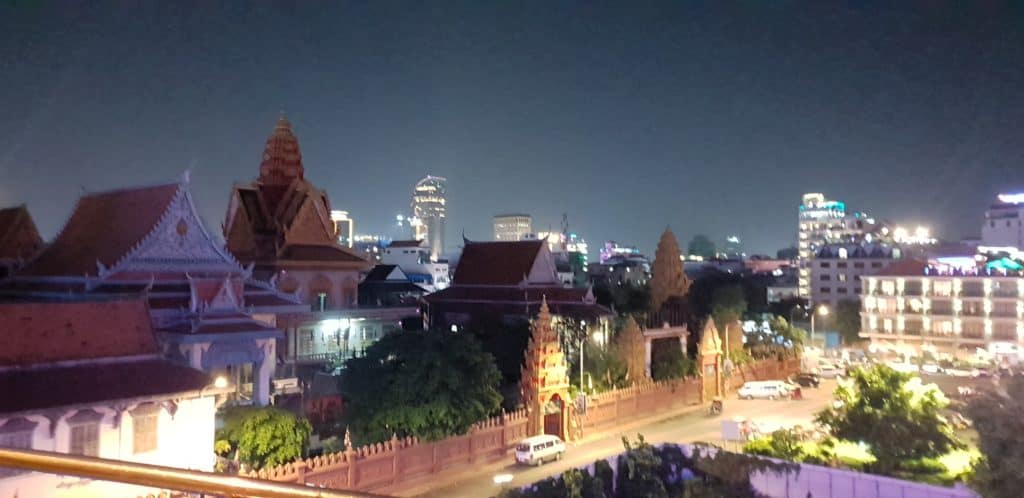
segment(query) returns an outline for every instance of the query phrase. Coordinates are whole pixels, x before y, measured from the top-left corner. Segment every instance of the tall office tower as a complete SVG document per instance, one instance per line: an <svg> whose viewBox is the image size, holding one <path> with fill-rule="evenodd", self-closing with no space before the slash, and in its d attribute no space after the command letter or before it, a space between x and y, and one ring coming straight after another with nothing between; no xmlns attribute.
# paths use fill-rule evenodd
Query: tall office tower
<svg viewBox="0 0 1024 498"><path fill-rule="evenodd" d="M353 247L354 221L349 215L348 211L332 210L330 216L334 226L336 239L339 244L345 247Z"/></svg>
<svg viewBox="0 0 1024 498"><path fill-rule="evenodd" d="M438 260L444 252L444 232L446 213L446 179L429 175L416 183L413 193L411 202L412 218L410 222L413 232L413 238L417 240L426 240L431 253L431 259Z"/></svg>
<svg viewBox="0 0 1024 498"><path fill-rule="evenodd" d="M527 214L503 214L494 216L493 223L495 241L516 241L526 239L528 235L532 234L532 217Z"/></svg>

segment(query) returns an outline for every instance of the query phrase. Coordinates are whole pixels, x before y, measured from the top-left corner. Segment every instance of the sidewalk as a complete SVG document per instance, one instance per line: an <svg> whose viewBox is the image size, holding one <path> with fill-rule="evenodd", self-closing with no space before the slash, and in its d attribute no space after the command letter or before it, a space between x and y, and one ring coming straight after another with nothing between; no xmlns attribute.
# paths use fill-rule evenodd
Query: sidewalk
<svg viewBox="0 0 1024 498"><path fill-rule="evenodd" d="M475 476L481 474L493 474L512 463L509 457L495 462L468 467L463 470L431 476L422 482L403 487L400 491L390 490L390 494L399 497L414 497L438 488L442 488L454 485L468 476ZM641 426L651 424L705 410L707 409L708 403L703 403L636 419L628 423L592 433L570 444L572 448L580 447L611 436L627 432Z"/></svg>

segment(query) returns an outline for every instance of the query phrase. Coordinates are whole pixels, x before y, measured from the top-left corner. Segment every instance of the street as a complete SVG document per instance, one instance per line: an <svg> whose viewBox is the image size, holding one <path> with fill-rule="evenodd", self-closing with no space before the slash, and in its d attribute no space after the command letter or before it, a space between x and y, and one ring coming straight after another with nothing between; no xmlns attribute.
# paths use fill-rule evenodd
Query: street
<svg viewBox="0 0 1024 498"><path fill-rule="evenodd" d="M744 417L770 425L809 425L815 413L827 405L836 382L823 380L820 388L803 388L804 399L795 401L739 400L734 396L725 400L724 412L721 416L711 417L703 410L644 425L628 431L610 434L605 437L576 446L570 443L563 459L537 467L517 466L510 455L507 465L495 464L481 469L478 473L466 476L452 484L418 495L422 497L483 497L492 496L500 491L501 487L493 482L495 475L510 474L513 480L503 485L509 487L519 487L551 476L558 475L571 468L585 466L596 460L620 453L623 449L621 440L623 436L634 439L639 432L650 444L695 442L700 441L721 444L721 421L733 417Z"/></svg>

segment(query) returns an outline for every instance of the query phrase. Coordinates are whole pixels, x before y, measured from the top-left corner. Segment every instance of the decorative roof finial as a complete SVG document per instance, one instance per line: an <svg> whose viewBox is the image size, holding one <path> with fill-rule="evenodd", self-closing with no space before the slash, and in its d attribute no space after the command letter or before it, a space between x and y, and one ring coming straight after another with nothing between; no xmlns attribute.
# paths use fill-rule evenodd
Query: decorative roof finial
<svg viewBox="0 0 1024 498"><path fill-rule="evenodd" d="M353 449L350 434L349 428L347 426L346 429L344 437L344 443L346 451L350 451Z"/></svg>

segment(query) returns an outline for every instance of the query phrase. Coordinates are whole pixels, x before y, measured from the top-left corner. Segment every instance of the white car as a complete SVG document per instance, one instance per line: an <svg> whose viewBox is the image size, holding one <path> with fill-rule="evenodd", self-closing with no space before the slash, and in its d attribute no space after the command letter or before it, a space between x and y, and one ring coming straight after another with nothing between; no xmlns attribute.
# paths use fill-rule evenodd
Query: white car
<svg viewBox="0 0 1024 498"><path fill-rule="evenodd" d="M552 435L540 435L524 439L516 446L515 453L515 458L517 463L539 466L546 461L560 460L565 452L565 444L559 437Z"/></svg>
<svg viewBox="0 0 1024 498"><path fill-rule="evenodd" d="M945 374L955 377L975 377L978 375L977 370L969 370L953 368L945 369Z"/></svg>
<svg viewBox="0 0 1024 498"><path fill-rule="evenodd" d="M791 393L790 387L783 381L755 381L746 383L736 392L741 399L753 399L757 398L764 399L783 399L788 397Z"/></svg>
<svg viewBox="0 0 1024 498"><path fill-rule="evenodd" d="M942 368L936 364L932 363L927 363L921 366L921 372L928 374L934 375L939 374L943 372Z"/></svg>
<svg viewBox="0 0 1024 498"><path fill-rule="evenodd" d="M845 369L843 369L834 365L823 364L818 367L817 372L820 378L830 378L845 377Z"/></svg>

